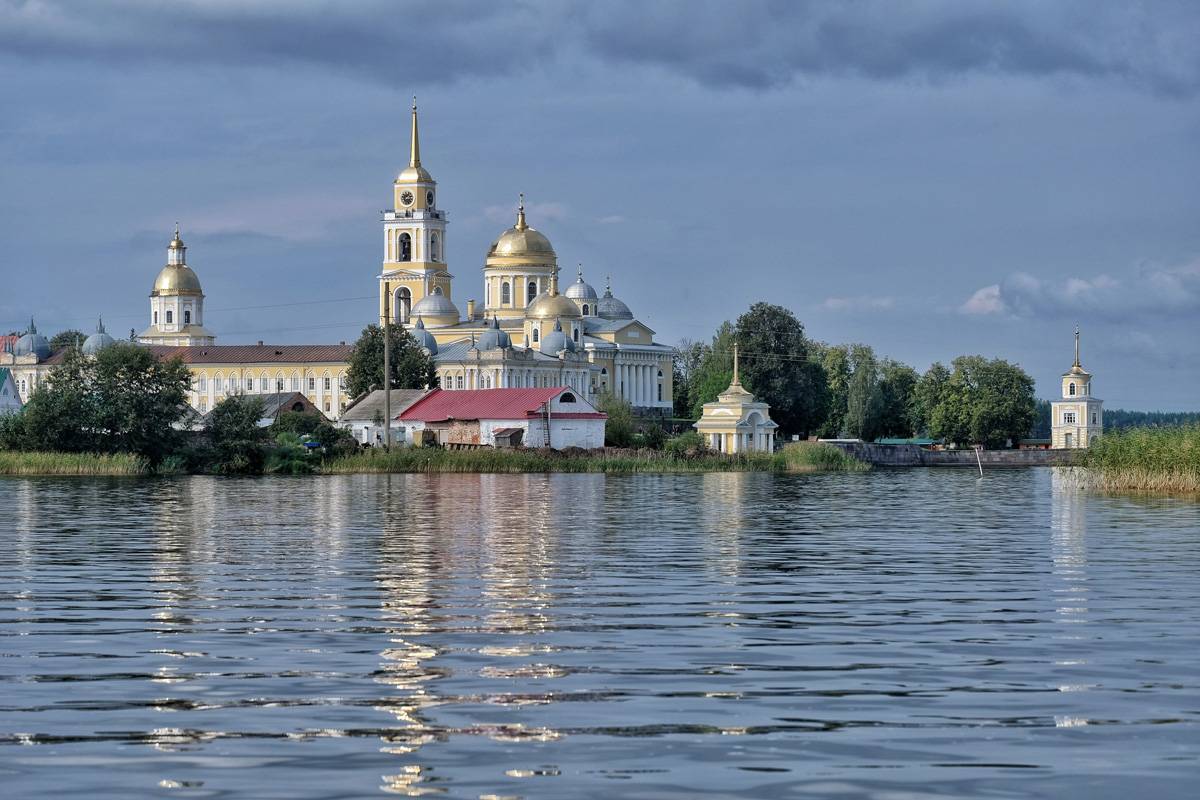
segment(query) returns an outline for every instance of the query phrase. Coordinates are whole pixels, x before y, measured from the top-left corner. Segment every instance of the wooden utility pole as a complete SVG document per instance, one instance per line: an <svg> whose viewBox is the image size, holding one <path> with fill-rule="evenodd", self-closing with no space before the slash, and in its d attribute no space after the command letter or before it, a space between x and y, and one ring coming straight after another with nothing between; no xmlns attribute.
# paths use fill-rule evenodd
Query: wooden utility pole
<svg viewBox="0 0 1200 800"><path fill-rule="evenodd" d="M384 451L390 451L391 439L391 414L390 391L391 387L390 372L390 287L387 288L384 294L384 315L382 328L384 340L383 369L384 405L385 430L384 443Z"/></svg>

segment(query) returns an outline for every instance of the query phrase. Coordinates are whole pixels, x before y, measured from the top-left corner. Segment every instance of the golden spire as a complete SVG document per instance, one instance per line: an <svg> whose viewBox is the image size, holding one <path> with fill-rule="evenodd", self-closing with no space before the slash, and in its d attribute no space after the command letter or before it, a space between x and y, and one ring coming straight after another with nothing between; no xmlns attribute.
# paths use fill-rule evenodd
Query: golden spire
<svg viewBox="0 0 1200 800"><path fill-rule="evenodd" d="M733 346L733 376L731 386L740 386L739 375L739 359L738 344L735 342Z"/></svg>
<svg viewBox="0 0 1200 800"><path fill-rule="evenodd" d="M515 227L514 225L516 231L524 231L528 229L525 216L524 197L523 193L520 193L517 220Z"/></svg>
<svg viewBox="0 0 1200 800"><path fill-rule="evenodd" d="M414 94L412 108L410 154L410 161L409 166L412 168L420 168L420 158L418 124L416 96Z"/></svg>
<svg viewBox="0 0 1200 800"><path fill-rule="evenodd" d="M1075 354L1073 367L1077 368L1081 368L1080 357L1080 332L1078 324L1075 327Z"/></svg>

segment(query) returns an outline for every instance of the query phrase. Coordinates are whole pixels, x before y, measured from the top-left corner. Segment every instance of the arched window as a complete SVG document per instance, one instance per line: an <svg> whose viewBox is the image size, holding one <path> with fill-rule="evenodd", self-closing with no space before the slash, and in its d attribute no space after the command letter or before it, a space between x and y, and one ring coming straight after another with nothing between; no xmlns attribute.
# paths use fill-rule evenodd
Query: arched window
<svg viewBox="0 0 1200 800"><path fill-rule="evenodd" d="M558 400L562 403L576 403L576 397L570 392L564 392Z"/></svg>
<svg viewBox="0 0 1200 800"><path fill-rule="evenodd" d="M507 305L511 303L511 288L509 283L506 281L501 283L501 305Z"/></svg>
<svg viewBox="0 0 1200 800"><path fill-rule="evenodd" d="M201 375L198 382L198 390L201 392L207 392L207 376Z"/></svg>
<svg viewBox="0 0 1200 800"><path fill-rule="evenodd" d="M532 328L532 343L539 343L539 330L536 326Z"/></svg>
<svg viewBox="0 0 1200 800"><path fill-rule="evenodd" d="M290 385L291 391L300 391L300 379L298 375L293 371L290 381Z"/></svg>
<svg viewBox="0 0 1200 800"><path fill-rule="evenodd" d="M1068 387L1068 392L1069 396L1076 396L1076 384L1073 382L1071 382Z"/></svg>
<svg viewBox="0 0 1200 800"><path fill-rule="evenodd" d="M302 402L296 402L292 404L291 410L295 412L304 412L304 406Z"/></svg>
<svg viewBox="0 0 1200 800"><path fill-rule="evenodd" d="M527 288L527 303L530 302L537 297L537 282L533 280L529 280Z"/></svg>
<svg viewBox="0 0 1200 800"><path fill-rule="evenodd" d="M172 324L173 320L173 310L166 310L166 324Z"/></svg>
<svg viewBox="0 0 1200 800"><path fill-rule="evenodd" d="M282 373L277 373L275 381L275 391L282 393L285 389L285 381L284 377Z"/></svg>
<svg viewBox="0 0 1200 800"><path fill-rule="evenodd" d="M186 309L185 309L183 313L183 323L188 326L191 322L191 311Z"/></svg>
<svg viewBox="0 0 1200 800"><path fill-rule="evenodd" d="M408 323L410 318L412 301L411 298L411 292L407 287L403 287L397 290L395 298L395 309L394 316L397 322L404 324Z"/></svg>
<svg viewBox="0 0 1200 800"><path fill-rule="evenodd" d="M254 387L254 379L251 377L245 377L245 388L247 392L253 391Z"/></svg>
<svg viewBox="0 0 1200 800"><path fill-rule="evenodd" d="M589 305L585 303L582 307L582 315L584 316L588 316L589 314Z"/></svg>
<svg viewBox="0 0 1200 800"><path fill-rule="evenodd" d="M398 261L404 262L408 262L412 260L412 240L410 235L406 232L402 232L398 238Z"/></svg>
<svg viewBox="0 0 1200 800"><path fill-rule="evenodd" d="M436 262L439 261L440 252L439 243L439 238L437 233L432 233L430 239L430 261Z"/></svg>
<svg viewBox="0 0 1200 800"><path fill-rule="evenodd" d="M439 296L443 294L442 288L439 286L435 286L432 291L432 295L437 295Z"/></svg>
<svg viewBox="0 0 1200 800"><path fill-rule="evenodd" d="M571 338L578 342L579 340L579 329L572 325L571 328Z"/></svg>

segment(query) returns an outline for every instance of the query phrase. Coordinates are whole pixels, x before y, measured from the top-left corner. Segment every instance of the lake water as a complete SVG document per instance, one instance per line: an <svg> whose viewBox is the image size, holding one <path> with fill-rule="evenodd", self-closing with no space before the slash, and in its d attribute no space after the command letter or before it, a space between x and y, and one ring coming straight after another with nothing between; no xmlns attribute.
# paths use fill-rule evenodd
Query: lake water
<svg viewBox="0 0 1200 800"><path fill-rule="evenodd" d="M1200 786L1200 505L1079 494L1049 468L976 473L951 470L881 471L864 475L463 475L171 480L0 479L0 794L7 798L76 797L363 798L388 793L465 798L642 798L1195 797Z"/></svg>

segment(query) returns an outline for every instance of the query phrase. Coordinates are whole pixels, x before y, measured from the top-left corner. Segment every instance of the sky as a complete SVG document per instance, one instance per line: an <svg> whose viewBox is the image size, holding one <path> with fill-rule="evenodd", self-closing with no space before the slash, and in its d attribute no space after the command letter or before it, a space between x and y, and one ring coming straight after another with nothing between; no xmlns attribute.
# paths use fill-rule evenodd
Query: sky
<svg viewBox="0 0 1200 800"><path fill-rule="evenodd" d="M613 291L668 344L707 337L761 299L792 309L814 340L863 343L917 368L975 353L1019 362L1050 398L1072 359L1072 328L1082 327L1083 360L1108 408L1200 410L1200 2L809 0L538 2L239 0L0 0L0 329L23 330L32 314L42 332L93 327L98 314L116 336L149 325L149 292L176 220L206 293L206 324L222 342L350 342L374 317L383 242L380 221L395 174L407 164L409 107L418 96L423 162L439 183L439 204L450 214L446 248L457 306L482 295L481 271L489 243L513 221L517 194L525 192L530 223L552 239L566 281L579 265L598 291L611 274Z"/></svg>

